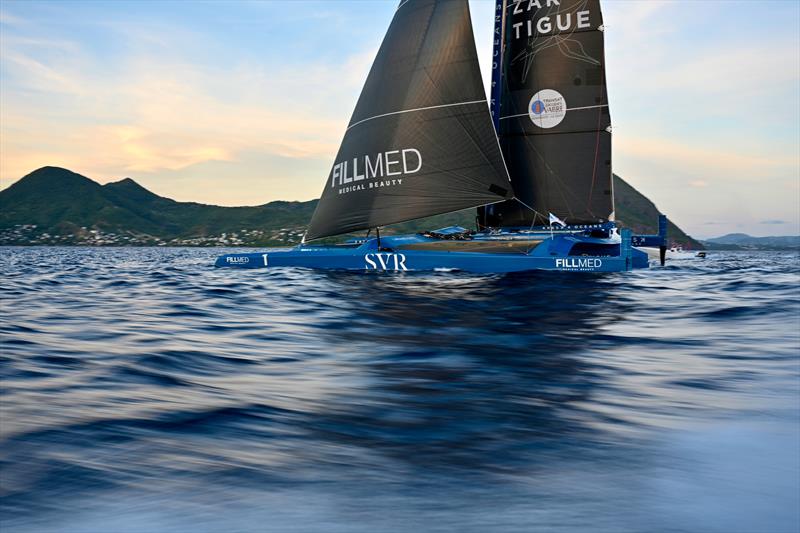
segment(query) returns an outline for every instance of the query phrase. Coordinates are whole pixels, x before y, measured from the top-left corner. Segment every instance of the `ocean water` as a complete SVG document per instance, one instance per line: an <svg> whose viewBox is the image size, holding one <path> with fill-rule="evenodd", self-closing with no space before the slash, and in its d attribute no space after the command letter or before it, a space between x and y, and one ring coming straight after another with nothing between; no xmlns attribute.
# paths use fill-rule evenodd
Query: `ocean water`
<svg viewBox="0 0 800 533"><path fill-rule="evenodd" d="M797 532L800 528L800 261L795 253L713 253L706 259L677 260L664 268L608 275L542 273L487 275L456 273L346 273L294 269L263 271L213 269L216 249L1 248L0 528L4 532L231 532L238 531L429 532L542 531Z"/></svg>

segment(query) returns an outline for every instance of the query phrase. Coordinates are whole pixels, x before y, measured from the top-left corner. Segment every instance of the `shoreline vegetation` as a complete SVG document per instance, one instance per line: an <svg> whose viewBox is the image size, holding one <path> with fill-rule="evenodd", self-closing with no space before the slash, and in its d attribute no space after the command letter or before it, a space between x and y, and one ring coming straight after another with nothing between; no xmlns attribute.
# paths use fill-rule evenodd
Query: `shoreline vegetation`
<svg viewBox="0 0 800 533"><path fill-rule="evenodd" d="M102 185L86 177L59 167L43 167L29 174L0 193L0 245L129 246L191 246L206 247L239 246L246 247L291 246L299 243L318 201L276 201L254 207L225 207L188 202L179 202L156 195L129 178ZM639 233L655 233L658 211L654 204L616 174L614 184L618 223ZM454 225L475 228L475 210L471 209L394 225L381 229L384 234L414 233ZM704 244L687 235L671 221L668 231L670 243L690 249L704 249ZM710 248L717 249L721 246L737 246L737 243L710 243ZM348 236L320 241L339 242Z"/></svg>

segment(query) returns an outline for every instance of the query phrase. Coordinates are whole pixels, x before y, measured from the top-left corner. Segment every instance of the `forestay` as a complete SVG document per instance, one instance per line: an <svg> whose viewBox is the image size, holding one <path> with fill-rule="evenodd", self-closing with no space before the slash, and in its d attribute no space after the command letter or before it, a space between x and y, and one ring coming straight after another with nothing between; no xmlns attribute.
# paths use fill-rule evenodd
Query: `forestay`
<svg viewBox="0 0 800 533"><path fill-rule="evenodd" d="M548 223L548 213L553 213L570 224L589 224L613 219L610 118L605 75L603 21L598 0L506 0L502 4L503 18L501 72L494 80L502 85L494 110L499 117L498 133L516 197L520 200L493 205L480 210L479 217L484 225L499 227L524 226Z"/></svg>
<svg viewBox="0 0 800 533"><path fill-rule="evenodd" d="M490 116L480 73L467 0L406 0L400 3L375 60L347 129L306 236L310 240L498 202L513 196L507 173Z"/></svg>

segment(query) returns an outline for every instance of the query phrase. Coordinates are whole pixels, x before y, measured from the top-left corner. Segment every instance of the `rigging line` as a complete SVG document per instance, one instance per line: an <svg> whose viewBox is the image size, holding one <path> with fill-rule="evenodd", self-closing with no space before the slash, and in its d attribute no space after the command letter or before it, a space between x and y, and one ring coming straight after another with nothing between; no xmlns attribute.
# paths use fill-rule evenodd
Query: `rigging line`
<svg viewBox="0 0 800 533"><path fill-rule="evenodd" d="M593 165L592 180L588 198L587 201L587 211L594 216L592 209L592 198L595 185L597 166L599 154L599 148L601 131L600 126L602 118L602 113L598 113L596 140L595 152L594 157ZM604 80L604 72L601 78L601 99L602 97L602 89ZM613 182L613 177L611 179Z"/></svg>
<svg viewBox="0 0 800 533"><path fill-rule="evenodd" d="M592 179L590 188L589 195L587 202L587 210L590 214L594 215L591 208L592 206L592 198L595 185L597 168L599 153L600 136L601 132L599 128L602 117L602 113L598 113L598 129L596 135L596 143L593 164Z"/></svg>
<svg viewBox="0 0 800 533"><path fill-rule="evenodd" d="M457 121L463 132L468 138L489 167L494 169L494 164L490 161L485 152L481 148L479 144L473 137L465 126L461 119L466 117L453 115L453 118ZM502 149L499 143L499 139L492 123L491 127L497 149L501 156L505 171L505 176L510 184L511 180L509 172L502 154ZM429 72L427 68L422 69L430 82L437 90L441 90L436 82ZM475 57L475 62L477 65L477 54Z"/></svg>
<svg viewBox="0 0 800 533"><path fill-rule="evenodd" d="M491 129L494 135L493 135L495 142L494 144L499 152L500 157L513 195L513 183L511 178L509 169L502 146L500 143L499 119L496 127L490 110ZM499 68L499 80L501 84L506 82L505 77L503 74L504 68L501 60L501 64ZM498 114L499 112L499 108L502 107L502 85L499 93L500 99L498 107ZM490 94L494 93L493 88ZM506 40L504 36L502 40Z"/></svg>
<svg viewBox="0 0 800 533"><path fill-rule="evenodd" d="M485 186L485 183L481 179L464 174L458 171L471 170L469 169L478 168L478 165L473 165L466 167L462 167L455 169L445 170L429 163L427 165L435 171L444 174L455 176L465 183L469 183L481 186ZM485 188L481 187L479 191L483 192ZM463 209L467 209L470 207L466 207ZM505 200L509 198L504 198Z"/></svg>
<svg viewBox="0 0 800 533"><path fill-rule="evenodd" d="M436 6L434 6L434 10L427 18L424 30L417 46L413 51L415 58L413 71L417 71L420 66L420 59L422 52L425 48L429 36L432 18L435 16ZM350 129L361 123L378 117L391 115L389 114L373 116L362 120L349 126L345 132L345 138ZM411 0L404 0L398 7L392 21L393 25L395 18L399 12L399 9ZM370 208L373 208L378 198L377 194L369 200ZM407 105L408 95L407 89L404 98L403 96L401 107ZM395 134L400 124L395 124L393 130L393 134ZM374 63L370 70L370 75L375 67ZM400 113L396 111L394 114ZM377 56L375 61L378 61Z"/></svg>
<svg viewBox="0 0 800 533"><path fill-rule="evenodd" d="M465 170L479 167L481 165L472 165L444 171L444 170L428 163L429 166L435 171L456 176L465 182L469 182L474 185L485 186L485 182L479 177L471 177L458 172ZM464 132L475 145L482 157L490 168L496 168L485 154L480 149L478 145L466 129L461 121L459 116L452 115L451 117L458 122ZM434 140L427 134L425 129L420 127L416 134L425 139ZM499 145L499 140L496 140L498 149L502 155L502 150ZM507 173L506 176L510 184L510 177ZM493 125L489 124L489 125L493 132ZM509 187L513 193L513 188ZM508 172L507 166L505 169Z"/></svg>
<svg viewBox="0 0 800 533"><path fill-rule="evenodd" d="M566 111L570 111L592 109L597 108L608 107L608 104L601 104L599 105L587 106L571 108L567 108ZM529 116L529 113L523 113L521 114L509 115L501 117L499 120L502 120L512 118L517 118L525 116Z"/></svg>
<svg viewBox="0 0 800 533"><path fill-rule="evenodd" d="M546 181L546 187L548 191L550 190L551 176L554 181L555 188L562 198L563 201L566 205L570 217L575 216L564 193L564 184L561 178L550 165L531 139L532 135L526 135L524 138L526 144L536 155L545 167L548 173L545 177ZM573 191L567 189L567 191L572 197L576 199L578 198Z"/></svg>
<svg viewBox="0 0 800 533"><path fill-rule="evenodd" d="M542 217L544 220L544 215L515 196L512 200L515 200L521 204L525 207L532 211L537 215Z"/></svg>
<svg viewBox="0 0 800 533"><path fill-rule="evenodd" d="M552 190L555 190L560 196L566 207L570 217L575 217L564 190L577 200L577 197L571 188L567 188L561 177L552 167L536 146L526 136L526 142L535 153L544 165L548 173L544 178L548 199ZM540 213L536 214L540 216L545 217Z"/></svg>
<svg viewBox="0 0 800 533"><path fill-rule="evenodd" d="M391 112L373 116L359 121L349 126L346 131L348 131L352 128L363 123L371 120L388 116L412 112L441 108L480 103L487 103L486 99L479 100L464 102L423 107L419 108Z"/></svg>
<svg viewBox="0 0 800 533"><path fill-rule="evenodd" d="M467 130L461 120L462 117L454 116L455 120L459 123L463 131L468 137L483 158L490 167L495 167L484 152L480 147L478 143ZM505 176L510 185L511 181L510 173L503 154L502 148L500 145L498 133L494 128L494 124L492 124L492 131L494 135L495 145L500 155L505 172ZM423 70L433 86L439 89L438 85L429 73L427 67ZM475 51L475 62L477 65L477 51ZM482 100L488 104L488 100Z"/></svg>
<svg viewBox="0 0 800 533"><path fill-rule="evenodd" d="M536 217L535 215L532 219L529 231L532 231L536 221ZM529 206L517 198L516 198L518 202L524 206L525 206L534 211L534 213L538 213L533 209ZM528 255L532 249L536 247L538 245L534 245L529 247L528 248L525 254ZM551 224L551 239L552 237L552 222Z"/></svg>

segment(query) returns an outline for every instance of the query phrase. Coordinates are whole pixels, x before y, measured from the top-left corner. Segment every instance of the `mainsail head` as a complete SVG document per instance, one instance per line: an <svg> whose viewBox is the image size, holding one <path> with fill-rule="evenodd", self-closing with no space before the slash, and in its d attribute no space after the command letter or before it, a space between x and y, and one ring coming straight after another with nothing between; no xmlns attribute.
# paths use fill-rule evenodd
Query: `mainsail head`
<svg viewBox="0 0 800 533"><path fill-rule="evenodd" d="M498 202L513 196L507 173L490 116L480 73L467 0L405 0L400 3L370 71L311 222L306 238L310 240Z"/></svg>
<svg viewBox="0 0 800 533"><path fill-rule="evenodd" d="M493 109L498 119L498 134L516 196L518 200L488 206L479 210L479 221L488 226L525 226L548 223L548 213L553 213L570 224L589 224L612 219L614 211L611 162L611 133L605 71L603 22L599 0L502 0L498 21L502 24L502 57L498 65L501 70L493 81L500 84L499 98Z"/></svg>

